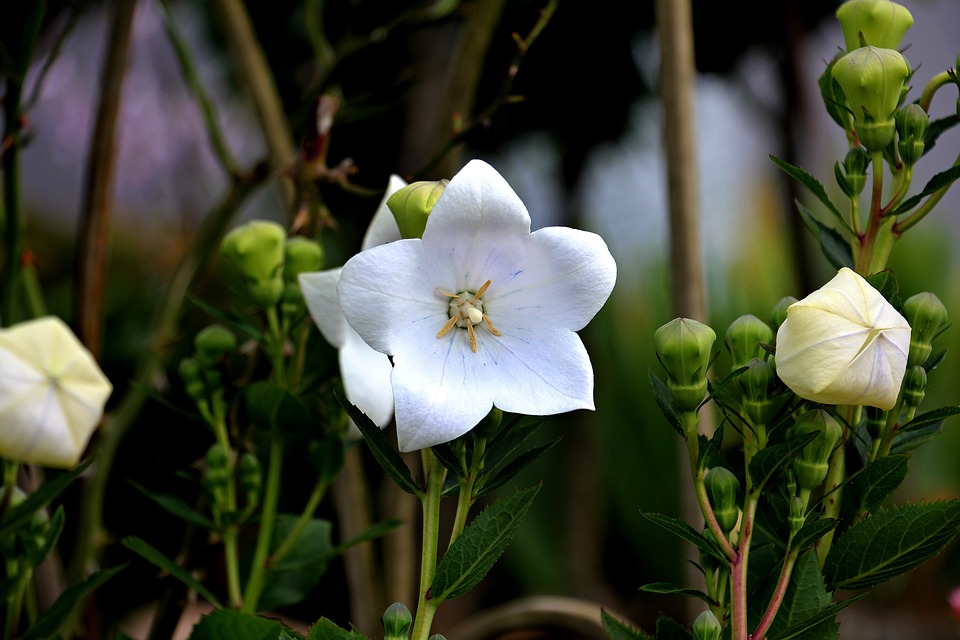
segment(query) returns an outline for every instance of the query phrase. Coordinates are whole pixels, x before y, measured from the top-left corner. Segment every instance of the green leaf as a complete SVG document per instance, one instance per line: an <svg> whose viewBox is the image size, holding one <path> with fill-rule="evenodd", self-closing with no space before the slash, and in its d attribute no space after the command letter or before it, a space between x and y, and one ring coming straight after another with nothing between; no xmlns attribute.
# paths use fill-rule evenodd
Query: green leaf
<svg viewBox="0 0 960 640"><path fill-rule="evenodd" d="M222 605L217 597L179 565L147 542L137 537L128 536L121 539L121 544L146 560L179 580L218 608L222 608Z"/></svg>
<svg viewBox="0 0 960 640"><path fill-rule="evenodd" d="M923 155L925 155L933 149L940 135L960 123L960 118L956 113L947 117L931 121L924 137L924 148Z"/></svg>
<svg viewBox="0 0 960 640"><path fill-rule="evenodd" d="M37 567L50 552L56 544L63 529L65 521L65 511L63 505L60 505L51 517L48 522L43 544L38 548L33 550L28 553L28 561L31 566Z"/></svg>
<svg viewBox="0 0 960 640"><path fill-rule="evenodd" d="M662 514L654 513L641 513L647 519L684 540L693 544L701 551L713 556L722 562L726 562L726 558L721 549L716 546L714 542L708 540L683 520Z"/></svg>
<svg viewBox="0 0 960 640"><path fill-rule="evenodd" d="M828 210L838 221L845 230L853 237L856 235L846 222L843 215L839 210L830 200L822 184L813 176L803 169L790 164L770 154L770 159L780 168L807 188Z"/></svg>
<svg viewBox="0 0 960 640"><path fill-rule="evenodd" d="M757 453L750 462L749 468L750 476L756 488L760 488L783 466L791 462L801 449L819 435L819 431L805 434L775 445L766 447Z"/></svg>
<svg viewBox="0 0 960 640"><path fill-rule="evenodd" d="M831 587L852 590L867 588L913 569L941 550L960 530L960 499L903 506L895 509L879 511L861 523L848 529L833 545L824 565L824 573Z"/></svg>
<svg viewBox="0 0 960 640"><path fill-rule="evenodd" d="M329 521L318 519L311 519L288 553L277 562L273 564L267 574L264 590L258 604L259 610L270 611L303 601L325 572L333 550L331 535L332 526ZM296 525L297 517L292 515L284 514L277 517L271 549L275 550L286 538Z"/></svg>
<svg viewBox="0 0 960 640"><path fill-rule="evenodd" d="M188 295L187 299L195 305L206 312L219 322L249 336L258 342L263 342L264 338L262 332L253 325L238 315L233 315L215 308L202 300L192 295Z"/></svg>
<svg viewBox="0 0 960 640"><path fill-rule="evenodd" d="M503 467L502 470L495 469L490 473L484 476L490 480L485 479L482 488L477 494L478 498L487 495L506 484L510 480L518 473L536 459L554 446L562 439L558 437L547 443L524 452L519 455Z"/></svg>
<svg viewBox="0 0 960 640"><path fill-rule="evenodd" d="M869 512L873 511L902 484L908 473L909 457L905 455L891 455L874 461L866 466L850 483L858 497L860 508Z"/></svg>
<svg viewBox="0 0 960 640"><path fill-rule="evenodd" d="M687 630L676 621L666 616L662 616L656 620L656 629L655 640L691 640L691 635Z"/></svg>
<svg viewBox="0 0 960 640"><path fill-rule="evenodd" d="M703 469L713 468L715 466L725 466L725 462L721 453L725 426L729 418L724 418L717 427L712 435L709 439L703 434L698 434L698 468Z"/></svg>
<svg viewBox="0 0 960 640"><path fill-rule="evenodd" d="M344 398L338 391L336 395L338 400L361 432L376 460L394 481L403 491L418 496L422 495L421 489L414 483L409 469L401 456L388 440L386 434L367 416L357 407Z"/></svg>
<svg viewBox="0 0 960 640"><path fill-rule="evenodd" d="M331 621L325 618L321 618L311 627L308 640L365 640L365 636L355 632L343 629Z"/></svg>
<svg viewBox="0 0 960 640"><path fill-rule="evenodd" d="M394 518L376 524L366 529L347 541L335 547L331 550L331 555L339 555L351 547L361 543L373 540L383 536L403 525L405 521L399 518Z"/></svg>
<svg viewBox="0 0 960 640"><path fill-rule="evenodd" d="M440 463L453 474L457 476L463 475L464 471L460 460L449 443L442 443L431 447L432 451Z"/></svg>
<svg viewBox="0 0 960 640"><path fill-rule="evenodd" d="M818 219L805 207L798 201L794 201L805 225L818 240L824 255L831 264L838 269L845 267L853 267L854 263L851 245L841 234L834 229L825 225Z"/></svg>
<svg viewBox="0 0 960 640"><path fill-rule="evenodd" d="M899 290L899 284L895 276L892 271L887 269L870 275L864 279L872 286L895 308L900 309L902 305Z"/></svg>
<svg viewBox="0 0 960 640"><path fill-rule="evenodd" d="M653 640L653 636L647 634L624 623L611 615L605 610L601 608L601 622L610 640Z"/></svg>
<svg viewBox="0 0 960 640"><path fill-rule="evenodd" d="M662 413L668 422L681 437L684 437L684 432L671 395L667 386L650 368L649 376L655 400Z"/></svg>
<svg viewBox="0 0 960 640"><path fill-rule="evenodd" d="M0 523L0 538L10 531L15 530L30 520L35 512L46 505L58 496L81 474L86 470L96 457L92 456L71 470L57 476L44 484L36 491L28 495L23 502L7 511Z"/></svg>
<svg viewBox="0 0 960 640"><path fill-rule="evenodd" d="M209 530L217 530L217 525L211 520L193 509L183 501L171 495L156 493L152 492L133 480L126 481L136 489L163 509L183 520Z"/></svg>
<svg viewBox="0 0 960 640"><path fill-rule="evenodd" d="M344 440L337 435L328 435L323 437L312 439L309 444L310 459L317 472L317 482L327 484L333 481L344 465L345 449Z"/></svg>
<svg viewBox="0 0 960 640"><path fill-rule="evenodd" d="M770 637L770 640L826 640L826 638L836 638L836 635L832 635L832 626L823 624L828 621L833 621L840 612L865 597L868 592L863 592L831 605L822 609L816 614L807 619L799 621L794 625L786 629L776 638Z"/></svg>
<svg viewBox="0 0 960 640"><path fill-rule="evenodd" d="M899 427L897 431L901 433L905 433L935 424L939 425L947 418L955 415L960 414L960 406L946 406L916 415L913 419Z"/></svg>
<svg viewBox="0 0 960 640"><path fill-rule="evenodd" d="M640 590L644 592L669 595L674 594L684 595L697 598L710 605L716 605L714 601L708 594L696 589L680 587L666 582L657 582L641 586Z"/></svg>
<svg viewBox="0 0 960 640"><path fill-rule="evenodd" d="M940 190L950 186L955 181L960 177L960 164L935 175L930 179L921 192L903 201L892 211L886 215L898 215L907 212L915 207L926 197L931 195Z"/></svg>
<svg viewBox="0 0 960 640"><path fill-rule="evenodd" d="M771 640L781 640L786 637L784 632L793 629L798 629L803 622L806 628L788 637L803 638L807 640L836 640L839 636L839 625L831 619L821 620L812 625L806 626L805 622L814 619L824 610L831 606L832 598L826 591L815 551L808 551L798 557L793 569L790 582L785 593L780 607L769 629L768 636Z"/></svg>
<svg viewBox="0 0 960 640"><path fill-rule="evenodd" d="M280 622L243 612L227 609L221 609L203 617L194 627L189 638L195 640L277 640L284 628Z"/></svg>
<svg viewBox="0 0 960 640"><path fill-rule="evenodd" d="M542 417L529 417L516 415L507 424L502 427L491 441L484 457L484 465L492 469L499 467L503 461L510 457L528 439L546 423Z"/></svg>
<svg viewBox="0 0 960 640"><path fill-rule="evenodd" d="M310 415L303 403L284 388L274 383L265 380L261 380L250 385L244 391L246 405L251 421L258 427L265 430L271 430L276 427L288 432L297 430L310 423Z"/></svg>
<svg viewBox="0 0 960 640"><path fill-rule="evenodd" d="M835 528L838 524L838 520L833 518L820 518L806 523L795 535L791 543L791 548L802 550L811 545L824 535Z"/></svg>
<svg viewBox="0 0 960 640"><path fill-rule="evenodd" d="M19 640L36 640L51 636L59 631L76 606L84 597L121 571L127 566L125 564L96 572L85 579L68 587L57 599L50 608L41 615L33 626Z"/></svg>
<svg viewBox="0 0 960 640"><path fill-rule="evenodd" d="M430 590L433 598L440 602L461 596L480 582L503 552L539 490L541 485L535 485L498 501L481 512L449 548L437 568L436 575Z"/></svg>

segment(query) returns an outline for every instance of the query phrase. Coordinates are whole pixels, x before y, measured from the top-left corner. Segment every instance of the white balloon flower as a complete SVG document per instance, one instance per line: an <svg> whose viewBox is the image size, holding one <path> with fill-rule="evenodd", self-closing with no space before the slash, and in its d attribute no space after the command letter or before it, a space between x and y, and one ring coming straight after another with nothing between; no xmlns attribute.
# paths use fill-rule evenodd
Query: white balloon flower
<svg viewBox="0 0 960 640"><path fill-rule="evenodd" d="M858 274L849 268L842 268L834 278L820 289L790 306L787 311L787 318L777 332L775 362L778 375L789 388L802 398L826 404L868 405L889 411L895 405L905 372L911 332L909 324L883 296Z"/></svg>
<svg viewBox="0 0 960 640"><path fill-rule="evenodd" d="M340 303L349 322L370 346L394 358L392 378L399 448L406 452L453 440L475 427L495 405L506 412L530 415L549 415L577 409L593 409L593 371L586 349L577 334L603 306L613 289L617 267L604 241L594 233L560 227L546 228L530 233L530 215L517 195L495 169L475 159L453 177L431 212L421 239L406 239L363 251L344 264L338 288Z"/></svg>
<svg viewBox="0 0 960 640"><path fill-rule="evenodd" d="M348 323L341 309L337 291L341 267L320 272L300 274L299 281L309 311L324 338L338 351L340 369L346 398L383 429L390 421L393 414L393 394L390 383L392 366L385 355L371 349ZM399 176L391 175L386 191L363 239L361 250L399 240L401 236L393 215L386 205L387 198L407 184ZM360 438L360 431L351 423L351 436Z"/></svg>
<svg viewBox="0 0 960 640"><path fill-rule="evenodd" d="M0 456L15 461L46 466L68 468L76 465L84 451L91 436L102 417L104 406L112 391L112 386L90 353L79 341L70 329L57 317L44 317L14 325L0 331Z"/></svg>

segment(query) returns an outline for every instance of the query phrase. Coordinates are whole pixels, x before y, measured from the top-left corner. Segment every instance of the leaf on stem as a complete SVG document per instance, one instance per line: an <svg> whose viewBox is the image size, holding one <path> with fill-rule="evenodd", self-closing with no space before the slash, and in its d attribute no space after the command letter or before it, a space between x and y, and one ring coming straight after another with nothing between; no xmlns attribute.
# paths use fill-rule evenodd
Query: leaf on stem
<svg viewBox="0 0 960 640"><path fill-rule="evenodd" d="M933 194L936 192L949 186L955 181L960 178L960 165L956 165L942 172L936 174L930 179L921 192L903 201L892 211L886 215L898 215L906 212L917 206L924 198Z"/></svg>
<svg viewBox="0 0 960 640"><path fill-rule="evenodd" d="M211 520L193 509L182 500L171 495L156 493L152 492L133 480L128 480L127 482L149 499L169 513L177 517L186 522L199 526L208 530L218 530L217 525Z"/></svg>
<svg viewBox="0 0 960 640"><path fill-rule="evenodd" d="M71 470L58 476L43 484L37 491L28 495L26 499L18 505L7 510L0 522L0 539L9 532L21 526L30 520L34 513L57 497L81 474L86 470L96 457L92 456Z"/></svg>
<svg viewBox="0 0 960 640"><path fill-rule="evenodd" d="M222 605L217 597L179 565L147 542L134 536L126 536L121 541L122 545L156 566L179 580L189 588L194 590L202 597L219 609Z"/></svg>
<svg viewBox="0 0 960 640"><path fill-rule="evenodd" d="M321 618L311 627L308 640L365 640L365 636L353 631L343 629L330 620L325 618Z"/></svg>
<svg viewBox="0 0 960 640"><path fill-rule="evenodd" d="M819 437L820 432L811 432L791 439L781 443L764 448L755 455L749 464L749 472L755 488L759 489L782 467L791 462L801 449L815 438Z"/></svg>
<svg viewBox="0 0 960 640"><path fill-rule="evenodd" d="M520 454L501 468L495 468L488 474L484 474L483 486L477 493L478 498L489 494L504 485L523 469L559 442L562 437L558 437L545 444L531 449Z"/></svg>
<svg viewBox="0 0 960 640"><path fill-rule="evenodd" d="M601 608L601 622L610 640L653 640L652 636L632 627L612 616L605 610Z"/></svg>
<svg viewBox="0 0 960 640"><path fill-rule="evenodd" d="M822 184L813 176L803 169L786 162L770 154L770 159L780 168L789 175L799 182L811 192L828 210L837 220L845 231L849 234L852 239L856 235L844 219L843 215L835 205L830 200ZM802 206L798 203L798 207Z"/></svg>
<svg viewBox="0 0 960 640"><path fill-rule="evenodd" d="M257 616L253 614L227 609L221 609L203 617L194 627L189 638L193 640L222 640L228 638L232 640L277 640L283 632L295 638L301 637L289 631L278 621Z"/></svg>
<svg viewBox="0 0 960 640"><path fill-rule="evenodd" d="M41 615L30 629L22 636L20 640L37 640L50 637L62 629L64 623L77 605L84 597L125 568L126 564L96 572L85 579L67 588L57 599L50 608Z"/></svg>
<svg viewBox="0 0 960 640"><path fill-rule="evenodd" d="M850 483L858 498L860 510L871 512L880 507L884 500L889 496L900 486L907 476L909 463L909 457L905 455L892 455L878 459L864 467Z"/></svg>
<svg viewBox="0 0 960 640"><path fill-rule="evenodd" d="M649 372L649 377L653 391L654 397L657 404L667 421L681 437L684 437L684 433L674 402L667 386L651 369Z"/></svg>
<svg viewBox="0 0 960 640"><path fill-rule="evenodd" d="M833 518L820 518L806 523L795 535L790 545L792 549L798 549L802 550L811 545L823 536L834 529L837 525L839 521Z"/></svg>
<svg viewBox="0 0 960 640"><path fill-rule="evenodd" d="M802 220L810 232L818 239L823 253L832 266L838 269L845 267L853 268L855 266L850 243L836 230L825 225L818 219L805 207L799 201L795 201Z"/></svg>
<svg viewBox="0 0 960 640"><path fill-rule="evenodd" d="M690 588L680 587L671 583L663 582L657 582L644 585L640 587L640 591L651 593L670 595L675 594L684 595L697 598L712 606L717 604L709 595L699 590Z"/></svg>
<svg viewBox="0 0 960 640"><path fill-rule="evenodd" d="M960 118L956 113L947 117L931 121L924 137L924 147L923 156L931 151L936 144L936 142L940 135L960 123Z"/></svg>
<svg viewBox="0 0 960 640"><path fill-rule="evenodd" d="M662 514L654 513L640 513L647 519L684 540L693 544L701 551L710 555L722 562L726 562L727 558L720 548L713 542L704 537L683 520Z"/></svg>

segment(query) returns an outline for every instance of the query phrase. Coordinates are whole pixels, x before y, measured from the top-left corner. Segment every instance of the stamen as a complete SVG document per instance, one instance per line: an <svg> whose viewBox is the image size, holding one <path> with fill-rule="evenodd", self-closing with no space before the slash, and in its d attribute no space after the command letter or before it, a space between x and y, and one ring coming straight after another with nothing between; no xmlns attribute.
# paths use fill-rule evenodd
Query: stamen
<svg viewBox="0 0 960 640"><path fill-rule="evenodd" d="M456 324L460 316L452 316L448 321L441 330L437 333L436 337L441 338L449 332Z"/></svg>
<svg viewBox="0 0 960 640"><path fill-rule="evenodd" d="M491 280L488 279L478 290L471 301L471 304L475 304L479 298L483 295L491 284Z"/></svg>
<svg viewBox="0 0 960 640"><path fill-rule="evenodd" d="M436 290L440 295L451 298L459 298L459 295L457 294L446 293L438 288L436 288Z"/></svg>
<svg viewBox="0 0 960 640"><path fill-rule="evenodd" d="M472 323L467 325L467 330L469 338L472 351L475 353L477 352L477 343L475 334Z"/></svg>
<svg viewBox="0 0 960 640"><path fill-rule="evenodd" d="M496 336L502 336L501 332L494 327L488 317L483 313L482 319L492 334Z"/></svg>

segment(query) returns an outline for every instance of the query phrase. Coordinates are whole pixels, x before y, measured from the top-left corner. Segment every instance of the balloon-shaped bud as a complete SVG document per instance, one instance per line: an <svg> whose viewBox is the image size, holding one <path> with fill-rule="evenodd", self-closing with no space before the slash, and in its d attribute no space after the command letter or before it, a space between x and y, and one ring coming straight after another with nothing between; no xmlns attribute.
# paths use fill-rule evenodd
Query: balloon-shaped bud
<svg viewBox="0 0 960 640"><path fill-rule="evenodd" d="M922 157L925 146L924 139L929 127L929 116L919 104L911 103L901 108L898 112L896 118L896 124L898 136L898 148L903 162L908 166L912 166Z"/></svg>
<svg viewBox="0 0 960 640"><path fill-rule="evenodd" d="M706 395L707 387L706 373L710 360L712 347L716 339L716 335L712 328L707 325L688 318L677 318L658 328L654 335L655 347L660 361L664 366L668 375L667 385L678 408L682 411L695 411Z"/></svg>
<svg viewBox="0 0 960 640"><path fill-rule="evenodd" d="M849 268L842 268L834 278L820 289L789 307L788 316L777 332L775 361L777 372L782 381L799 397L825 404L869 405L888 410L896 403L906 366L911 334L910 325L883 296L858 274Z"/></svg>
<svg viewBox="0 0 960 640"><path fill-rule="evenodd" d="M422 237L429 214L447 186L448 180L439 181L420 181L409 184L399 189L388 198L386 203L393 214L403 239Z"/></svg>
<svg viewBox="0 0 960 640"><path fill-rule="evenodd" d="M907 408L916 409L922 402L925 396L925 390L927 383L927 375L925 370L921 365L916 365L909 368L904 379L903 390L903 399L904 403Z"/></svg>
<svg viewBox="0 0 960 640"><path fill-rule="evenodd" d="M249 452L244 452L241 456L238 463L238 474L240 487L244 492L248 508L256 504L259 499L262 483L262 471L260 463L256 455Z"/></svg>
<svg viewBox="0 0 960 640"><path fill-rule="evenodd" d="M722 626L716 617L709 609L699 614L692 626L692 634L693 640L720 640L722 632Z"/></svg>
<svg viewBox="0 0 960 640"><path fill-rule="evenodd" d="M788 523L791 534L796 534L803 526L805 522L805 507L802 500L796 496L791 496L789 503Z"/></svg>
<svg viewBox="0 0 960 640"><path fill-rule="evenodd" d="M854 50L837 60L832 69L832 76L840 84L854 117L854 127L860 143L870 151L881 151L893 142L896 127L895 114L900 103L905 82L911 73L911 68L905 57L896 50L866 46Z"/></svg>
<svg viewBox="0 0 960 640"><path fill-rule="evenodd" d="M842 164L835 163L835 173L838 184L846 196L852 198L859 196L866 184L866 171L870 161L868 153L861 147L853 147L847 153Z"/></svg>
<svg viewBox="0 0 960 640"><path fill-rule="evenodd" d="M738 317L728 328L725 338L725 344L732 357L732 365L734 369L746 366L750 360L763 354L761 344L772 344L774 337L774 333L770 326L755 316L749 314Z"/></svg>
<svg viewBox="0 0 960 640"><path fill-rule="evenodd" d="M317 241L300 236L296 236L286 241L283 274L284 280L289 284L297 285L299 273L319 271L323 264L324 254L323 248Z"/></svg>
<svg viewBox="0 0 960 640"><path fill-rule="evenodd" d="M777 377L776 372L770 363L755 357L747 365L747 369L738 377L737 382L743 393L742 407L746 416L755 427L768 424L773 415L775 408L771 394Z"/></svg>
<svg viewBox="0 0 960 640"><path fill-rule="evenodd" d="M196 334L194 341L196 352L197 365L206 368L214 366L222 357L235 350L237 346L237 341L233 332L222 325L216 324L206 327Z"/></svg>
<svg viewBox="0 0 960 640"><path fill-rule="evenodd" d="M206 473L204 477L205 486L216 495L230 482L230 471L229 454L221 444L217 443L210 446L206 455Z"/></svg>
<svg viewBox="0 0 960 640"><path fill-rule="evenodd" d="M395 602L386 609L382 617L382 622L384 629L384 640L407 640L408 632L413 620L412 615L406 606L399 602Z"/></svg>
<svg viewBox="0 0 960 640"><path fill-rule="evenodd" d="M891 49L898 49L903 37L913 24L913 17L905 7L889 0L850 0L841 5L836 12L836 16L842 27L847 52L861 47L861 39L868 45Z"/></svg>
<svg viewBox="0 0 960 640"><path fill-rule="evenodd" d="M262 307L274 306L280 301L284 287L283 273L286 232L282 226L274 222L262 220L254 220L232 230L224 238L220 247L220 251L239 293L255 305Z"/></svg>
<svg viewBox="0 0 960 640"><path fill-rule="evenodd" d="M836 419L822 409L815 409L801 414L797 419L794 428L796 437L811 433L818 433L801 451L795 460L793 466L797 483L802 489L812 490L819 486L825 479L828 471L830 456L843 435L843 429Z"/></svg>
<svg viewBox="0 0 960 640"><path fill-rule="evenodd" d="M777 303L772 310L769 319L770 323L774 330L778 330L787 317L787 309L793 304L799 300L792 296L787 296L782 298Z"/></svg>
<svg viewBox="0 0 960 640"><path fill-rule="evenodd" d="M724 467L713 467L706 475L704 480L709 500L721 530L725 533L732 531L736 525L739 518L738 499L740 484L735 475Z"/></svg>
<svg viewBox="0 0 960 640"><path fill-rule="evenodd" d="M932 352L932 341L946 324L948 319L947 309L935 294L928 292L923 292L910 297L904 302L903 313L912 328L909 349L908 364L911 366L924 364Z"/></svg>

